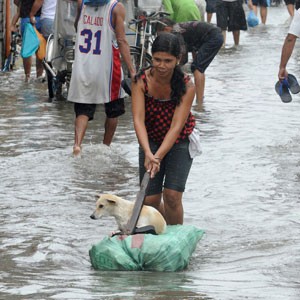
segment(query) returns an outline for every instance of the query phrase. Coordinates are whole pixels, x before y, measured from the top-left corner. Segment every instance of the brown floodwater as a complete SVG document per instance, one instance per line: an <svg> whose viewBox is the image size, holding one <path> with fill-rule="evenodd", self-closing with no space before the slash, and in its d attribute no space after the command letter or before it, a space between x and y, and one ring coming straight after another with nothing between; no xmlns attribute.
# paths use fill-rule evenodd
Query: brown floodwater
<svg viewBox="0 0 300 300"><path fill-rule="evenodd" d="M102 299L150 299L279 300L300 300L300 134L299 127L300 95L294 95L291 103L283 104L275 91L281 47L288 29L286 7L269 8L268 24L241 33L241 46L239 50L229 49L233 39L229 34L227 48L219 53L206 72L206 89L203 107L192 106L201 135L203 154L195 159L183 198L184 222L205 230L205 237L199 242L186 271L173 273L139 272L110 272L96 271L91 267L88 250L116 227L114 220L108 217L95 222L89 218L95 204L95 194L103 192L114 193L133 201L138 190L138 148L130 112L130 99L127 100L127 113L121 118L113 144L109 148L102 145L104 113L103 107L99 107L94 121L90 123L84 142L82 158L76 159L71 155L74 135L74 118L72 105L64 101L48 101L45 83L23 84L23 69L0 75L0 295L0 299L10 300L75 299L81 300ZM299 49L298 44L287 68L300 80L299 63Z"/></svg>

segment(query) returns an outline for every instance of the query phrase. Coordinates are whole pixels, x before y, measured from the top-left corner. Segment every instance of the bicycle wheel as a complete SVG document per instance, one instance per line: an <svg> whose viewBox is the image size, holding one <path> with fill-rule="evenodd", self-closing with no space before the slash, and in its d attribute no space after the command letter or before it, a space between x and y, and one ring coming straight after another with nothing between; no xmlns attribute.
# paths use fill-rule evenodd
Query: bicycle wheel
<svg viewBox="0 0 300 300"><path fill-rule="evenodd" d="M48 88L48 94L50 99L56 97L57 99L61 97L62 91L62 84L61 79L62 81L62 76L60 72L58 72L57 76L54 77L52 73L46 68L45 67L46 72ZM47 64L52 68L52 67L51 63Z"/></svg>
<svg viewBox="0 0 300 300"><path fill-rule="evenodd" d="M141 49L137 47L133 46L130 46L130 50L131 60L136 71L137 72L142 68L150 66L152 63L152 56L145 52L142 63L141 62ZM125 63L123 63L123 66L124 78L130 78L130 74L127 67Z"/></svg>
<svg viewBox="0 0 300 300"><path fill-rule="evenodd" d="M46 69L47 82L48 86L48 94L50 99L54 98L55 93L54 84L54 78L52 74Z"/></svg>

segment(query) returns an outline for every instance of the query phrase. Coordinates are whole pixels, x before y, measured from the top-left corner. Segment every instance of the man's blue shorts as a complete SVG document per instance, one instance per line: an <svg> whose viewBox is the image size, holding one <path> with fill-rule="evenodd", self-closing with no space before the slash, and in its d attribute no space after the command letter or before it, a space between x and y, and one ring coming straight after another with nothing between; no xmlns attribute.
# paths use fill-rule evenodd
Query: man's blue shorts
<svg viewBox="0 0 300 300"><path fill-rule="evenodd" d="M54 19L44 18L40 20L41 24L41 32L45 39L47 40L50 35L54 33Z"/></svg>

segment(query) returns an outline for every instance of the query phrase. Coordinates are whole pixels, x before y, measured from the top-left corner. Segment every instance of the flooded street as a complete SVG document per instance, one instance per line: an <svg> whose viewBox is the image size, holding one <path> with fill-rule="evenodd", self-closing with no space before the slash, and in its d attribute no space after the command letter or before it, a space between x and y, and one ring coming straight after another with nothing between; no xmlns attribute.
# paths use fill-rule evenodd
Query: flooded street
<svg viewBox="0 0 300 300"><path fill-rule="evenodd" d="M102 145L104 113L102 107L98 108L94 121L90 124L85 138L82 157L77 159L72 156L74 125L73 105L63 101L48 101L46 84L37 83L23 84L23 69L0 75L0 259L0 300L56 299L60 300L139 299L260 300L300 300L300 290L300 94L294 95L291 103L283 104L273 88L276 82L281 49L288 28L286 7L270 7L267 24L241 33L241 50L227 49L220 52L207 70L204 107L192 106L201 133L203 154L195 158L183 198L185 213L184 222L205 230L205 237L199 242L186 271L172 273L144 272L109 272L95 271L91 266L88 250L117 226L111 217L95 221L89 218L95 206L95 194L104 192L116 194L133 201L138 190L138 148L131 117L130 101L127 101L127 112L120 120L112 147ZM300 55L298 43L288 66L288 71L300 79L299 59ZM231 32L228 36L228 45L232 44Z"/></svg>

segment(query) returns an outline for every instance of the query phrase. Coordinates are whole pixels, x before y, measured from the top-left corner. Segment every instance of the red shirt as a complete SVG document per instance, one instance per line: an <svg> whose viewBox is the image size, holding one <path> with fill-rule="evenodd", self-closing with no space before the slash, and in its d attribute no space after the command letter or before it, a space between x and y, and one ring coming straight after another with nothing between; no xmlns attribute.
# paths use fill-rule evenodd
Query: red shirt
<svg viewBox="0 0 300 300"><path fill-rule="evenodd" d="M163 141L165 136L169 130L171 125L173 116L177 105L175 100L164 100L156 99L152 96L148 94L148 88L146 76L143 71L141 77L144 82L145 90L145 124L148 135L148 138L156 143L161 144ZM192 132L195 126L195 119L191 112L190 112L187 119L185 124L179 136L176 141L177 143L188 138L188 137ZM185 84L190 80L190 76L185 76Z"/></svg>

